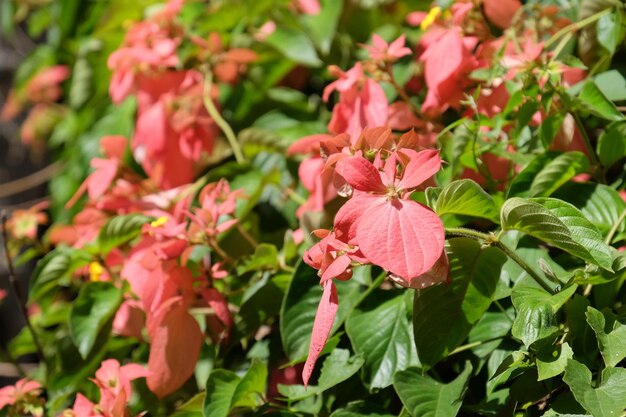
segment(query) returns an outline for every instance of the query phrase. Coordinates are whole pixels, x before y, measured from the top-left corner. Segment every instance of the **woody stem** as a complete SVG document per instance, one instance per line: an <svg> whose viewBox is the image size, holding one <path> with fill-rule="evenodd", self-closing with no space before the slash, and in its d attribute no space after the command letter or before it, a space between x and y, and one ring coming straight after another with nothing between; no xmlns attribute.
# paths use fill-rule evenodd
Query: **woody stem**
<svg viewBox="0 0 626 417"><path fill-rule="evenodd" d="M20 312L31 335L39 357L41 362L45 363L45 356L36 332L29 318L26 306L26 299L24 292L15 272L12 258L9 251L7 224L7 215L4 210L0 215L1 219L3 244L6 258L10 285L18 303Z"/></svg>

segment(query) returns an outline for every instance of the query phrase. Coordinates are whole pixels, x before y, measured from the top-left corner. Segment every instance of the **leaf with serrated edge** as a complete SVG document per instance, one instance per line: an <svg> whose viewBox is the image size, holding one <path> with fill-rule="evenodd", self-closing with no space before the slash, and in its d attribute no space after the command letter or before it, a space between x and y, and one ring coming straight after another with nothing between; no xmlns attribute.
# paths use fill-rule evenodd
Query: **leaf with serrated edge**
<svg viewBox="0 0 626 417"><path fill-rule="evenodd" d="M414 417L451 417L456 416L463 401L469 378L472 372L472 365L467 361L464 371L453 381L447 384L443 384L425 375L417 368L411 368L397 373L394 379L394 387L399 396L410 415Z"/></svg>
<svg viewBox="0 0 626 417"><path fill-rule="evenodd" d="M595 264L611 272L612 258L610 248L603 241L602 236L596 227L584 217L580 211L574 206L561 200L550 198L540 198L524 199L515 197L508 200L503 204L501 212L501 223L504 231L514 229L519 230L561 249L590 263Z"/></svg>

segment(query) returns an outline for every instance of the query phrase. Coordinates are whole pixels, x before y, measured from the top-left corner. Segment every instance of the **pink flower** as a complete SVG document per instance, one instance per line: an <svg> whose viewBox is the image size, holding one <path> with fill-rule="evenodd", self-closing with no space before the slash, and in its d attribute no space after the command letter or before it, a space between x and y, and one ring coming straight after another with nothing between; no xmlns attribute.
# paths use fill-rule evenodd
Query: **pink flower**
<svg viewBox="0 0 626 417"><path fill-rule="evenodd" d="M412 54L412 50L405 46L405 35L402 35L389 44L377 34L373 34L372 39L373 46L363 45L364 48L368 50L371 58L375 60L390 62L394 62L398 59Z"/></svg>
<svg viewBox="0 0 626 417"><path fill-rule="evenodd" d="M70 74L69 67L61 65L57 65L51 67L45 68L40 71L33 77L29 81L26 87L26 92L28 100L35 103L42 102L55 102L61 97L62 91L59 85L68 78Z"/></svg>
<svg viewBox="0 0 626 417"><path fill-rule="evenodd" d="M388 103L384 91L380 85L373 80L364 76L361 63L357 62L350 70L344 72L336 67L331 67L330 71L338 75L339 79L326 86L323 93L323 99L327 102L332 91L338 91L340 95L339 101L333 109L333 114L328 126L328 131L334 134L347 133L354 139L358 137L364 128L382 126L386 124L388 115Z"/></svg>
<svg viewBox="0 0 626 417"><path fill-rule="evenodd" d="M314 15L318 14L321 10L319 0L295 0L295 4L298 9L303 13L309 15Z"/></svg>
<svg viewBox="0 0 626 417"><path fill-rule="evenodd" d="M440 162L438 151L428 150L420 152L412 152L408 163L404 168L400 178L397 178L396 159L393 155L386 160L383 174L370 162L362 157L357 156L349 159L345 162L342 174L345 179L356 191L354 195L339 211L335 219L335 229L338 236L349 243L358 245L365 258L407 281L428 271L441 256L445 239L443 226L438 216L428 208L410 199L410 193L439 170Z"/></svg>
<svg viewBox="0 0 626 417"><path fill-rule="evenodd" d="M516 13L522 6L521 2L518 0L483 0L483 9L485 14L489 21L501 29L507 29L511 24L512 20Z"/></svg>
<svg viewBox="0 0 626 417"><path fill-rule="evenodd" d="M42 387L39 382L24 378L19 380L18 380L14 386L7 386L0 389L0 410L4 408L8 405L13 405L22 401L27 401L29 397L37 397L39 394Z"/></svg>
<svg viewBox="0 0 626 417"><path fill-rule="evenodd" d="M131 385L131 381L135 379L147 377L150 373L147 369L142 366L135 364L129 364L122 366L116 359L109 359L102 362L101 366L96 372L94 381L100 389L100 396L99 407L105 417L124 417L126 405L132 394Z"/></svg>

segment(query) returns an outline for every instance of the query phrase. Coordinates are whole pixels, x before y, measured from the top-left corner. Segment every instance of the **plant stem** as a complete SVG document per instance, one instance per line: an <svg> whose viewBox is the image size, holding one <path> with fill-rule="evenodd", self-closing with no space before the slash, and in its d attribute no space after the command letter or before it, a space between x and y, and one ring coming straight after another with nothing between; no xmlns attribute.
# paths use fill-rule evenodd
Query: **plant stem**
<svg viewBox="0 0 626 417"><path fill-rule="evenodd" d="M448 356L450 356L479 346L486 343L502 339L507 336L498 336L496 337L491 338L481 341L479 341L466 344L458 347L448 354Z"/></svg>
<svg viewBox="0 0 626 417"><path fill-rule="evenodd" d="M611 12L613 8L606 8L601 11L590 16L584 19L569 25L560 30L551 37L545 44L545 48L548 48L560 38L565 35L571 32L579 30L595 22L605 15Z"/></svg>
<svg viewBox="0 0 626 417"><path fill-rule="evenodd" d="M597 179L603 183L607 183L604 177L604 171L602 166L591 144L590 139L582 122L578 114L574 111L572 111L572 116L574 117L575 123L583 139L584 144L592 164L594 167L594 173Z"/></svg>
<svg viewBox="0 0 626 417"><path fill-rule="evenodd" d="M466 237L483 241L485 244L494 246L499 249L515 262L531 276L540 286L551 294L555 294L554 290L549 283L532 269L517 253L502 242L493 234L488 234L465 228L446 228L446 236Z"/></svg>
<svg viewBox="0 0 626 417"><path fill-rule="evenodd" d="M3 210L0 215L1 219L3 243L7 264L10 285L13 291L19 306L19 310L32 337L40 360L42 363L46 363L45 356L37 335L31 322L30 321L26 307L26 299L23 290L15 272L12 258L9 251L8 240L7 221L8 221L6 212Z"/></svg>
<svg viewBox="0 0 626 417"><path fill-rule="evenodd" d="M623 210L616 222L615 222L605 238L605 244L610 245L613 238L619 228L619 227L626 218L626 209L624 210Z"/></svg>
<svg viewBox="0 0 626 417"><path fill-rule="evenodd" d="M393 74L393 69L390 63L386 63L385 70L389 77L388 81L394 88L398 94L406 104L408 104L415 114L420 118L424 119L424 115L422 114L421 110L410 98L407 93L405 89L397 83Z"/></svg>
<svg viewBox="0 0 626 417"><path fill-rule="evenodd" d="M244 238L253 248L257 248L259 244L257 240L249 233L244 228L240 223L236 223L236 227L239 232Z"/></svg>
<svg viewBox="0 0 626 417"><path fill-rule="evenodd" d="M214 104L210 94L212 89L213 83L212 81L213 75L210 70L205 70L205 77L203 101L206 110L220 128L226 137L232 150L237 162L241 164L245 163L246 161L238 142L234 132L228 123L222 116Z"/></svg>

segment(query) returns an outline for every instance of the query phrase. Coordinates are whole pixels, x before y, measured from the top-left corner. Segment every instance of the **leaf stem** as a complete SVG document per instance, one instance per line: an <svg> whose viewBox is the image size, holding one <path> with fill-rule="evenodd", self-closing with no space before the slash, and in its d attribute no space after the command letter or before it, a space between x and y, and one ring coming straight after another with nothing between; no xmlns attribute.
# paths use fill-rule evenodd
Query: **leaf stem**
<svg viewBox="0 0 626 417"><path fill-rule="evenodd" d="M226 137L232 150L236 160L239 164L244 164L246 161L234 132L228 123L222 116L216 107L211 97L211 92L213 84L213 75L211 71L207 69L205 72L205 76L203 100L204 106L209 114L220 128Z"/></svg>
<svg viewBox="0 0 626 417"><path fill-rule="evenodd" d="M458 347L449 353L448 356L449 356L468 350L472 349L486 343L498 340L504 339L506 336L495 336L497 337L490 338L482 341L478 341L466 344Z"/></svg>
<svg viewBox="0 0 626 417"><path fill-rule="evenodd" d="M6 211L3 210L0 214L1 219L3 243L7 264L10 285L13 291L19 306L19 310L33 339L40 361L45 364L46 362L45 356L41 345L37 335L28 315L26 307L26 299L24 292L15 272L12 258L9 251L7 224L8 220Z"/></svg>
<svg viewBox="0 0 626 417"><path fill-rule="evenodd" d="M589 137L580 117L576 111L572 110L572 115L574 118L577 128L581 135L583 139L584 144L592 164L594 167L594 173L597 179L603 183L607 183L604 177L604 171L602 166L593 148Z"/></svg>
<svg viewBox="0 0 626 417"><path fill-rule="evenodd" d="M531 276L540 286L551 294L555 294L555 291L549 283L532 269L517 253L502 242L493 234L488 234L465 228L446 228L446 236L466 237L482 241L487 245L495 246L499 249L515 262Z"/></svg>
<svg viewBox="0 0 626 417"><path fill-rule="evenodd" d="M546 50L548 48L563 36L571 32L579 30L595 22L605 15L612 11L612 8L609 7L584 19L569 25L560 30L556 33L549 39L546 41L545 46Z"/></svg>
<svg viewBox="0 0 626 417"><path fill-rule="evenodd" d="M626 209L624 209L617 220L613 225L609 232L608 233L605 239L605 244L610 245L614 236L622 223L626 218Z"/></svg>

